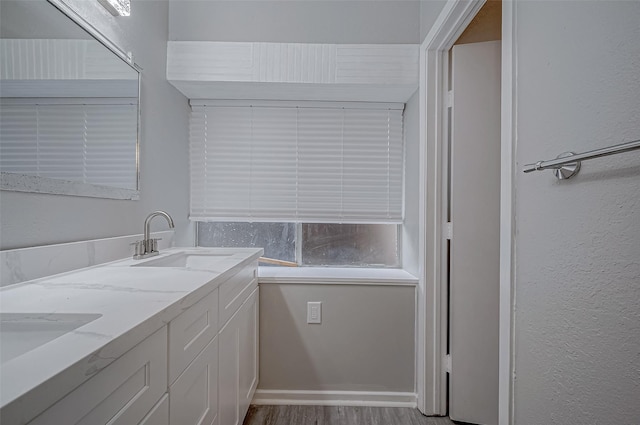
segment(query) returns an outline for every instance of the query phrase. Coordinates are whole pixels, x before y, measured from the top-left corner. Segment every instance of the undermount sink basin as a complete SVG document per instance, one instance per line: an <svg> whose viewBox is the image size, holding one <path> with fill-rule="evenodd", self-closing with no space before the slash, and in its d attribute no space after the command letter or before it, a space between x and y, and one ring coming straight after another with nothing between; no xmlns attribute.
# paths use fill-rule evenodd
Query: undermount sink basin
<svg viewBox="0 0 640 425"><path fill-rule="evenodd" d="M71 313L67 314L59 313L48 314L28 313L0 313L0 363L4 363L49 342L97 319L103 315L100 314L87 314Z"/></svg>
<svg viewBox="0 0 640 425"><path fill-rule="evenodd" d="M177 253L165 257L147 261L138 264L134 264L135 267L178 267L185 268L202 269L206 270L212 267L220 257L227 257L233 254L190 253Z"/></svg>

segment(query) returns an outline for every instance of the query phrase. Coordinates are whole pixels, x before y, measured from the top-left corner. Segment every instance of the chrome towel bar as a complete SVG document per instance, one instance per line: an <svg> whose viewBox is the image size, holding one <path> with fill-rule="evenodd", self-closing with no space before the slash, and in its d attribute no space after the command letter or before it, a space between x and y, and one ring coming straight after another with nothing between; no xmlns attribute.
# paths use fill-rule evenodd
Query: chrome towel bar
<svg viewBox="0 0 640 425"><path fill-rule="evenodd" d="M558 179L567 179L577 174L580 169L581 161L607 156L630 151L640 149L640 140L629 142L590 151L579 154L571 152L566 152L559 155L556 159L545 161L539 161L533 164L528 164L524 166L524 173L548 169L553 169L555 174Z"/></svg>

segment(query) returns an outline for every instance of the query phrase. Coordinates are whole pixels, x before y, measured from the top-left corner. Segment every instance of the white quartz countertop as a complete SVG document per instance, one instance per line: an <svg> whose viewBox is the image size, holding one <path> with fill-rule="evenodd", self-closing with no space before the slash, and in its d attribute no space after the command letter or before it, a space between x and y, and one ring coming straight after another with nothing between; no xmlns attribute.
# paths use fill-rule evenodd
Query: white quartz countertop
<svg viewBox="0 0 640 425"><path fill-rule="evenodd" d="M26 422L108 365L217 287L235 272L234 268L255 261L262 253L262 249L240 248L173 248L164 251L158 256L143 260L122 260L0 288L0 310L5 317L25 315L38 317L45 320L53 314L93 314L96 319L21 355L0 364L0 406L3 418L21 418ZM130 267L180 252L213 255L215 260L207 270L179 267Z"/></svg>

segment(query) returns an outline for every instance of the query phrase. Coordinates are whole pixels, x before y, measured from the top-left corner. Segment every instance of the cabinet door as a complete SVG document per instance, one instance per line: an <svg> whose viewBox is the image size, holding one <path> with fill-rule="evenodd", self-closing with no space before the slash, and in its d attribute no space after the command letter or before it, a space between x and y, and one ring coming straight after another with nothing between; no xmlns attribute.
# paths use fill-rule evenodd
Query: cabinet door
<svg viewBox="0 0 640 425"><path fill-rule="evenodd" d="M205 348L170 387L170 425L207 425L218 424L218 340L216 336Z"/></svg>
<svg viewBox="0 0 640 425"><path fill-rule="evenodd" d="M53 424L76 425L127 425L139 423L167 390L167 328L163 327L66 396L33 420L29 425L49 425Z"/></svg>
<svg viewBox="0 0 640 425"><path fill-rule="evenodd" d="M256 288L241 307L230 319L219 334L220 343L219 354L219 395L220 425L238 425L242 423L257 384L258 368L257 363L258 333L257 320L258 288Z"/></svg>
<svg viewBox="0 0 640 425"><path fill-rule="evenodd" d="M219 403L220 425L240 425L239 410L239 369L240 365L239 358L239 328L236 320L237 316L233 316L227 323L218 336L219 340L219 377L218 381L219 395Z"/></svg>
<svg viewBox="0 0 640 425"><path fill-rule="evenodd" d="M163 397L145 417L138 425L169 425L169 405L168 394L165 394Z"/></svg>
<svg viewBox="0 0 640 425"><path fill-rule="evenodd" d="M258 380L258 301L259 289L256 289L239 311L239 367L239 412L240 418L244 418L248 410L256 389Z"/></svg>

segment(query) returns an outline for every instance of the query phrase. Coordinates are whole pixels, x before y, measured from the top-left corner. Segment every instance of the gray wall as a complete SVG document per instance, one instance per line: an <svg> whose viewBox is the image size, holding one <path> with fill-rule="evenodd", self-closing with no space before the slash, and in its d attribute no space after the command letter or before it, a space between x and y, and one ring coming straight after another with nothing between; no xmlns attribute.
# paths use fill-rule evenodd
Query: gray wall
<svg viewBox="0 0 640 425"><path fill-rule="evenodd" d="M420 151L419 134L419 94L417 90L406 104L404 115L405 168L404 224L402 228L402 263L405 270L417 276L419 271L419 184Z"/></svg>
<svg viewBox="0 0 640 425"><path fill-rule="evenodd" d="M170 40L274 42L325 43L420 43L420 30L419 26L420 6L419 1L368 1L350 0L336 1L318 0L296 1L235 1L171 0L169 28Z"/></svg>
<svg viewBox="0 0 640 425"><path fill-rule="evenodd" d="M441 0L420 0L420 42L424 41L426 36L432 27L443 8L446 2L447 1Z"/></svg>
<svg viewBox="0 0 640 425"><path fill-rule="evenodd" d="M142 68L142 123L140 144L141 164L141 195L139 201L125 201L0 191L0 249L8 249L137 233L142 233L144 217L155 209L166 209L176 221L176 245L189 245L193 244L193 232L188 220L188 106L187 99L166 82L166 47L168 20L168 3L164 1L133 1L131 18L113 18L97 1L67 0L80 14L124 50L133 52L135 60ZM162 229L167 224L158 222L157 229Z"/></svg>
<svg viewBox="0 0 640 425"><path fill-rule="evenodd" d="M296 391L302 390L414 392L414 328L415 288L410 286L366 286L291 284L269 284L260 284L260 389ZM322 324L306 324L306 305L308 301L322 301Z"/></svg>
<svg viewBox="0 0 640 425"><path fill-rule="evenodd" d="M94 39L85 30L76 25L70 25L68 17L62 13L54 13L50 3L42 1L4 0L0 3L0 37L19 39L25 38L42 39Z"/></svg>
<svg viewBox="0 0 640 425"><path fill-rule="evenodd" d="M640 151L585 162L579 176L560 183L548 172L529 174L516 171L516 187L515 388L515 421L517 425L540 424L639 424L640 418ZM579 152L640 138L640 2L517 2L517 171L523 164L554 157L567 149Z"/></svg>

